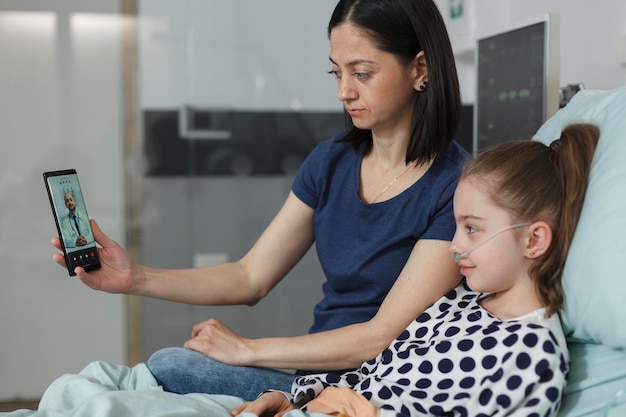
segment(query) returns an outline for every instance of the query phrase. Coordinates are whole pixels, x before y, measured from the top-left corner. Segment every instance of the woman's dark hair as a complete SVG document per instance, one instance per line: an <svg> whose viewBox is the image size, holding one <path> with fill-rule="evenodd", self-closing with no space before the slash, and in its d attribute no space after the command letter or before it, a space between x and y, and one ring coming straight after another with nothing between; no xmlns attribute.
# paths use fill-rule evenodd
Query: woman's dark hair
<svg viewBox="0 0 626 417"><path fill-rule="evenodd" d="M564 128L559 139L547 146L538 141L529 140L513 141L485 149L466 165L461 176L461 180L471 177L484 183L492 201L510 214L513 223L545 221L552 227L553 239L548 251L536 260L529 269L529 275L534 280L538 294L549 315L561 308L563 301L561 278L567 255L582 209L593 157L600 133L596 126L589 124L573 124Z"/></svg>
<svg viewBox="0 0 626 417"><path fill-rule="evenodd" d="M328 26L329 38L333 29L345 23L349 23L366 33L380 50L394 54L400 61L407 64L413 60L420 51L424 52L428 73L428 87L422 92L415 92L417 104L411 129L411 134L405 162L415 161L422 164L437 156L452 140L456 132L460 118L461 102L455 61L445 24L435 3L431 0L340 0L335 8ZM372 143L372 134L370 130L362 130L353 125L349 115L345 113L348 132L344 139L356 147L365 141L369 149Z"/></svg>

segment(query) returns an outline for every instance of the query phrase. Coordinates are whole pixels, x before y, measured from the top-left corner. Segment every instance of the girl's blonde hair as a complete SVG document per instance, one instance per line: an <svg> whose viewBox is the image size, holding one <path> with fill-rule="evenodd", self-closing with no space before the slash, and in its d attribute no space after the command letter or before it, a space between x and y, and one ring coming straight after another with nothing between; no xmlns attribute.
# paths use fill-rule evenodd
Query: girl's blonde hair
<svg viewBox="0 0 626 417"><path fill-rule="evenodd" d="M528 273L535 283L538 296L546 308L546 313L550 315L562 307L563 297L561 278L566 258L582 209L594 152L599 138L600 131L594 124L571 124L563 129L560 137L549 146L533 140L513 141L489 148L480 153L465 166L461 178L478 179L484 183L492 201L509 213L514 223L545 221L552 227L553 239L549 250L531 265Z"/></svg>

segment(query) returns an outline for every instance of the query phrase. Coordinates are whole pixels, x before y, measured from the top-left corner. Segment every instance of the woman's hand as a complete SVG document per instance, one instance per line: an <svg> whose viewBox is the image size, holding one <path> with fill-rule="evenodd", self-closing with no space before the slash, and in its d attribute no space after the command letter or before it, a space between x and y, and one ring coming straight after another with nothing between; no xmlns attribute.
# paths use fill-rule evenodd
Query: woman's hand
<svg viewBox="0 0 626 417"><path fill-rule="evenodd" d="M192 332L192 338L185 343L184 347L195 350L223 363L240 366L245 365L251 365L252 351L248 345L249 339L244 338L233 331L222 322L216 319L210 319L194 325Z"/></svg>
<svg viewBox="0 0 626 417"><path fill-rule="evenodd" d="M137 278L139 275L139 266L135 263L127 252L116 242L108 238L97 225L96 221L92 219L90 222L95 240L101 247L97 249L101 264L101 268L88 273L81 267L76 267L74 272L77 274L78 278L90 288L111 293L132 293L137 285ZM53 254L53 260L62 267L67 268L64 256L60 252ZM54 236L51 241L52 245L57 249L62 250L60 239Z"/></svg>
<svg viewBox="0 0 626 417"><path fill-rule="evenodd" d="M233 417L245 412L249 412L261 417L270 416L281 417L287 412L296 408L296 406L289 401L284 393L275 391L273 391L264 393L254 401L244 403L234 409L231 413Z"/></svg>

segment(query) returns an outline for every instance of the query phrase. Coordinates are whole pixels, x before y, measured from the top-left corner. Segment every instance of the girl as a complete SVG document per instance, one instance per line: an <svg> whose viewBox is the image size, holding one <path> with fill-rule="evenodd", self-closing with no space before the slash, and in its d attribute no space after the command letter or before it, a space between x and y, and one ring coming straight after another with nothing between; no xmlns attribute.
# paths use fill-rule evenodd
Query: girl
<svg viewBox="0 0 626 417"><path fill-rule="evenodd" d="M457 228L450 250L465 280L423 313L378 357L365 363L355 372L301 376L292 386L293 402L280 392L265 393L255 402L241 405L233 414L250 411L260 415L262 411L283 412L306 403L309 411L350 416L409 416L432 415L479 416L551 416L557 413L565 385L568 368L567 348L557 313L563 302L560 280L569 246L581 211L593 154L599 135L598 129L591 125L577 124L565 128L560 139L548 147L537 141L514 141L486 150L466 166L454 197L454 210Z"/></svg>

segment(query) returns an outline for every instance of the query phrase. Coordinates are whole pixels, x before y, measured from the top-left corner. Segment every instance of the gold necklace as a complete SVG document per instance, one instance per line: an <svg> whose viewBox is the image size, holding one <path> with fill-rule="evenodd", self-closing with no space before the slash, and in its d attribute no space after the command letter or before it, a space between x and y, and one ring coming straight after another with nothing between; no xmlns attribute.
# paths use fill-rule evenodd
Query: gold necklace
<svg viewBox="0 0 626 417"><path fill-rule="evenodd" d="M406 168L388 184L371 202L370 204L372 204L376 202L390 187L392 187L395 182L407 172L410 168L414 166L414 163L409 163Z"/></svg>

